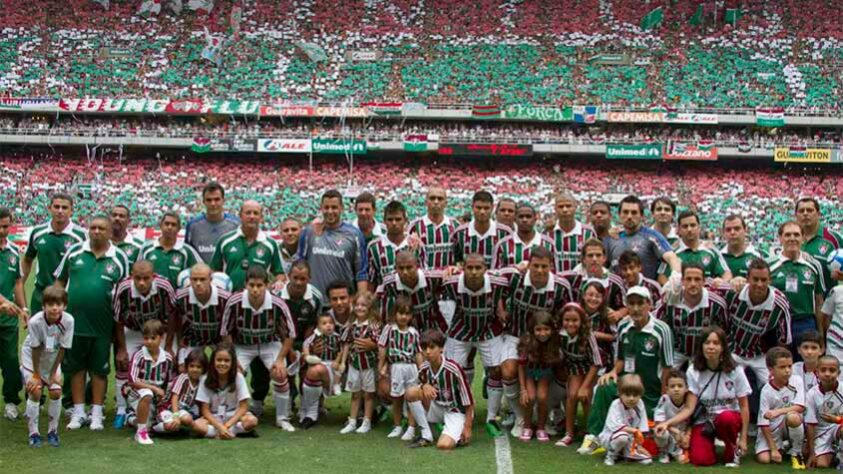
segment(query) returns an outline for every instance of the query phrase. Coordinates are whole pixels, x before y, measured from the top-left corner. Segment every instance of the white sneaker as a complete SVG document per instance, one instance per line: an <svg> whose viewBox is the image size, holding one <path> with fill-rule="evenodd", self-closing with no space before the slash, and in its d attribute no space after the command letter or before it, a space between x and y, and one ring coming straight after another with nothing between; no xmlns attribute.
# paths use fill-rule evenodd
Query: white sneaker
<svg viewBox="0 0 843 474"><path fill-rule="evenodd" d="M340 396L342 393L342 389L340 384L334 384L333 389L333 395L336 396Z"/></svg>
<svg viewBox="0 0 843 474"><path fill-rule="evenodd" d="M253 401L250 410L253 415L258 418L262 416L264 409L264 402L262 401Z"/></svg>
<svg viewBox="0 0 843 474"><path fill-rule="evenodd" d="M361 424L355 431L356 434L365 434L372 430L371 424L371 421L367 419L364 419L364 420Z"/></svg>
<svg viewBox="0 0 843 474"><path fill-rule="evenodd" d="M81 429L85 422L85 418L86 417L74 414L65 429L72 430L76 430Z"/></svg>
<svg viewBox="0 0 843 474"><path fill-rule="evenodd" d="M276 419L276 426L287 432L295 432L295 428L294 427L287 418L280 418Z"/></svg>
<svg viewBox="0 0 843 474"><path fill-rule="evenodd" d="M413 441L415 438L415 428L416 427L408 426L407 430L403 434L400 439L403 441Z"/></svg>
<svg viewBox="0 0 843 474"><path fill-rule="evenodd" d="M9 403L5 404L5 412L4 414L5 418L11 421L15 421L18 417L19 413L16 405Z"/></svg>
<svg viewBox="0 0 843 474"><path fill-rule="evenodd" d="M501 425L504 427L512 427L516 423L517 419L516 415L512 412L508 412L510 413L506 414L501 421Z"/></svg>
<svg viewBox="0 0 843 474"><path fill-rule="evenodd" d="M669 464L670 462L670 455L667 453L661 453L658 460L660 464Z"/></svg>
<svg viewBox="0 0 843 474"><path fill-rule="evenodd" d="M137 443L143 445L153 445L154 441L150 437L147 430L146 429L142 430L138 430L135 435L134 438Z"/></svg>
<svg viewBox="0 0 843 474"><path fill-rule="evenodd" d="M349 434L353 432L357 429L357 424L356 419L353 420L349 419L344 427L340 430L340 434Z"/></svg>
<svg viewBox="0 0 843 474"><path fill-rule="evenodd" d="M604 464L607 466L614 466L616 461L614 455L608 452L604 460Z"/></svg>
<svg viewBox="0 0 843 474"><path fill-rule="evenodd" d="M402 434L402 430L401 426L394 426L393 428L387 436L387 438L397 438L401 436Z"/></svg>
<svg viewBox="0 0 843 474"><path fill-rule="evenodd" d="M517 416L514 422L510 431L510 435L515 438L520 437L521 431L523 427L523 419ZM548 429L548 434L554 437L556 433L551 433Z"/></svg>
<svg viewBox="0 0 843 474"><path fill-rule="evenodd" d="M92 431L103 431L104 429L103 417L99 416L95 416L91 418L90 429Z"/></svg>

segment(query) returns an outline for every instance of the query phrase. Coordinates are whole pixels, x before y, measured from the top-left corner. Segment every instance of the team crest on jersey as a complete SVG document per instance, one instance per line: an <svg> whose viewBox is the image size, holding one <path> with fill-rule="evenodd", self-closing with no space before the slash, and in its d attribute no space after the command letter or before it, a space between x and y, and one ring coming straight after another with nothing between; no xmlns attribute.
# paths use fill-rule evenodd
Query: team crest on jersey
<svg viewBox="0 0 843 474"><path fill-rule="evenodd" d="M17 257L14 255L10 255L8 259L11 266L16 266L17 264Z"/></svg>
<svg viewBox="0 0 843 474"><path fill-rule="evenodd" d="M256 255L258 258L262 258L265 254L266 252L264 248L262 247L258 247L256 250Z"/></svg>
<svg viewBox="0 0 843 474"><path fill-rule="evenodd" d="M69 249L74 243L71 241L68 240L64 242L64 246L65 250Z"/></svg>
<svg viewBox="0 0 843 474"><path fill-rule="evenodd" d="M826 254L830 249L829 245L826 243L824 242L819 245L818 249L821 254Z"/></svg>
<svg viewBox="0 0 843 474"><path fill-rule="evenodd" d="M708 266L711 262L711 257L707 255L706 255L702 257L702 260L703 266Z"/></svg>
<svg viewBox="0 0 843 474"><path fill-rule="evenodd" d="M654 350L656 343L654 339L650 338L649 338L645 341L644 346L645 350L649 352Z"/></svg>
<svg viewBox="0 0 843 474"><path fill-rule="evenodd" d="M786 395L782 397L782 399L783 403L788 404L790 400L790 397L787 395Z"/></svg>
<svg viewBox="0 0 843 474"><path fill-rule="evenodd" d="M179 255L173 255L172 260L173 264L176 265L181 265L182 261L182 257Z"/></svg>
<svg viewBox="0 0 843 474"><path fill-rule="evenodd" d="M803 270L803 277L806 281L811 282L813 281L812 274L811 270L806 268L806 269Z"/></svg>
<svg viewBox="0 0 843 474"><path fill-rule="evenodd" d="M150 262L151 261L156 261L157 259L157 255L154 254L149 257Z"/></svg>
<svg viewBox="0 0 843 474"><path fill-rule="evenodd" d="M108 263L105 268L106 273L111 274L113 274L116 269L115 265L111 263Z"/></svg>
<svg viewBox="0 0 843 474"><path fill-rule="evenodd" d="M724 385L727 390L732 390L733 386L734 386L734 382L730 381L725 381Z"/></svg>
<svg viewBox="0 0 843 474"><path fill-rule="evenodd" d="M830 410L831 409L834 407L834 402L831 400L827 401L825 403L826 408Z"/></svg>
<svg viewBox="0 0 843 474"><path fill-rule="evenodd" d="M450 390L448 389L442 389L441 392L442 397L447 400L450 400L452 395Z"/></svg>

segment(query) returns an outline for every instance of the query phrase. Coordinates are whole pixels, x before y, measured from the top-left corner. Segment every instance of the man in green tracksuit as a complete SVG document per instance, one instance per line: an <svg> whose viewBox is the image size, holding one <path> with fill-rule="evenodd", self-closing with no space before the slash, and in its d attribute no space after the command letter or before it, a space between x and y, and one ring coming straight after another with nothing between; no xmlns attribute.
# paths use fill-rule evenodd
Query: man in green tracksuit
<svg viewBox="0 0 843 474"><path fill-rule="evenodd" d="M5 417L14 421L18 416L17 406L21 401L20 394L22 387L18 354L18 320L26 321L27 316L24 291L24 284L19 251L14 244L8 241L8 237L12 221L12 215L9 209L0 208L0 294L3 300L4 311L0 315L0 370L2 370L3 383L2 392L5 405ZM14 302L16 306L11 306L9 302Z"/></svg>

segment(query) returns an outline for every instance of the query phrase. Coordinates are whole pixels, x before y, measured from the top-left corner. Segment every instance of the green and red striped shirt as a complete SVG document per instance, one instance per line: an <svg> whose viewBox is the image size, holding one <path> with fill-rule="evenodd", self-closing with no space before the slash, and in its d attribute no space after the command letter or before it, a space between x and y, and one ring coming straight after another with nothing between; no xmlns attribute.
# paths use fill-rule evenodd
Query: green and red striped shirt
<svg viewBox="0 0 843 474"><path fill-rule="evenodd" d="M169 281L155 274L148 295L141 295L137 290L131 277L124 279L118 286L113 296L113 312L115 321L121 323L125 327L134 331L142 331L144 325L147 321L156 319L162 322L167 327L174 313L175 301L175 293Z"/></svg>
<svg viewBox="0 0 843 474"><path fill-rule="evenodd" d="M425 360L420 369L420 379L433 386L436 390L436 397L432 402L450 412L466 413L467 408L474 405L472 392L463 370L455 361L442 356L441 365L435 373L429 362Z"/></svg>
<svg viewBox="0 0 843 474"><path fill-rule="evenodd" d="M367 246L368 270L368 280L374 289L382 283L384 277L388 274L394 271L395 267L396 256L400 251L408 248L408 243L406 237L398 244L391 242L385 234L372 240Z"/></svg>
<svg viewBox="0 0 843 474"><path fill-rule="evenodd" d="M392 312L396 298L403 294L411 299L414 321L413 325L421 332L430 329L438 329L444 332L448 328L439 308L437 294L442 284L443 275L441 271L433 270L424 270L418 269L418 280L415 287L411 288L405 285L400 279L397 273L391 273L386 276L382 284L377 288L376 293L380 301L381 320L385 322Z"/></svg>
<svg viewBox="0 0 843 474"><path fill-rule="evenodd" d="M574 228L569 232L565 232L557 223L553 229L546 234L552 239L556 252L556 270L562 272L571 271L580 263L582 247L585 241L596 237L596 234L591 226L575 221Z"/></svg>
<svg viewBox="0 0 843 474"><path fill-rule="evenodd" d="M342 343L350 345L348 355L350 362L350 366L358 370L377 369L377 350L363 351L353 348L353 343L355 339L370 339L378 343L380 335L380 326L376 323L370 323L368 320L361 323L355 321L347 326L342 336Z"/></svg>
<svg viewBox="0 0 843 474"><path fill-rule="evenodd" d="M655 316L669 326L673 334L674 350L687 357L692 357L697 349L697 345L704 329L710 326L718 326L725 329L726 325L726 302L720 295L703 288L703 294L700 302L693 308L688 307L683 301L673 306L664 300L658 304L655 310Z"/></svg>
<svg viewBox="0 0 843 474"><path fill-rule="evenodd" d="M557 262L555 258L556 250L553 240L544 234L536 233L530 242L525 242L520 239L517 233L514 233L510 236L500 241L496 247L491 269L499 269L517 265L523 262L529 261L532 247L542 246L548 249L554 257L552 265L556 266Z"/></svg>
<svg viewBox="0 0 843 474"><path fill-rule="evenodd" d="M224 312L221 332L222 336L230 335L236 345L251 345L279 341L288 338L295 338L295 327L286 304L281 298L272 295L266 290L263 304L258 308L253 308L249 302L247 289L232 295L227 302Z"/></svg>
<svg viewBox="0 0 843 474"><path fill-rule="evenodd" d="M540 288L533 285L530 270L523 274L513 269L501 271L501 276L509 280L509 297L506 305L509 315L506 327L507 333L519 338L529 330L527 326L529 317L534 311L546 311L553 315L557 314L565 304L572 301L572 294L570 284L561 276L550 273L546 284Z"/></svg>
<svg viewBox="0 0 843 474"><path fill-rule="evenodd" d="M495 246L502 240L510 236L513 232L511 228L503 224L491 221L488 231L482 235L477 232L475 228L475 220L462 225L455 230L451 240L452 248L453 264L463 263L467 255L475 253L482 255L488 268L491 268L492 261L494 256Z"/></svg>
<svg viewBox="0 0 843 474"><path fill-rule="evenodd" d="M420 336L417 330L411 326L402 332L396 324L390 324L384 328L380 335L378 342L378 346L386 351L386 357L389 364L403 363L412 364L416 364L416 354L421 353L420 340Z"/></svg>
<svg viewBox="0 0 843 474"><path fill-rule="evenodd" d="M477 291L472 291L465 286L465 274L448 277L443 284L443 291L445 298L455 301L456 307L448 332L448 336L456 340L466 342L475 342L487 340L499 336L503 333L503 325L497 314L497 310L499 301L505 301L508 295L509 281L505 278L487 272L484 277L484 285Z"/></svg>
<svg viewBox="0 0 843 474"><path fill-rule="evenodd" d="M434 224L426 215L411 222L408 228L408 235L414 234L418 236L421 242L423 253L422 267L426 269L438 269L446 267L453 263L452 256L452 247L451 238L457 227L456 222L450 218L446 216L440 224Z"/></svg>
<svg viewBox="0 0 843 474"><path fill-rule="evenodd" d="M175 307L176 315L179 319L181 327L181 343L189 347L213 345L219 342L222 326L223 315L225 307L231 294L212 285L209 300L203 304L196 297L192 287L180 289L176 295Z"/></svg>

